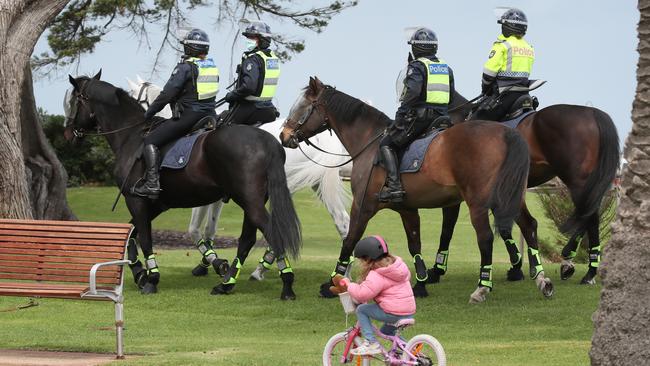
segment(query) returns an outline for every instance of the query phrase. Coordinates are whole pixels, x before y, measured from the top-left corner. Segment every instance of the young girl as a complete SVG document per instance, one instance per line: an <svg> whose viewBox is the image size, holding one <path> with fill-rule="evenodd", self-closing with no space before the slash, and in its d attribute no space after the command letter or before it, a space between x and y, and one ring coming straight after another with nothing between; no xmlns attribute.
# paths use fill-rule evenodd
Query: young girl
<svg viewBox="0 0 650 366"><path fill-rule="evenodd" d="M401 258L390 254L385 240L380 236L372 236L363 239L357 243L354 252L354 256L360 259L361 271L360 277L362 282L358 284L338 275L333 278L335 287L331 289L338 293L347 291L357 303L364 303L374 299L375 304L363 304L358 306L356 312L365 341L361 346L354 349L350 352L359 355L371 355L381 353L381 347L377 341L373 330L371 318L385 323L381 330L384 334L394 334L394 328L387 323L394 323L401 319L412 318L416 310L416 305L410 282L410 271Z"/></svg>

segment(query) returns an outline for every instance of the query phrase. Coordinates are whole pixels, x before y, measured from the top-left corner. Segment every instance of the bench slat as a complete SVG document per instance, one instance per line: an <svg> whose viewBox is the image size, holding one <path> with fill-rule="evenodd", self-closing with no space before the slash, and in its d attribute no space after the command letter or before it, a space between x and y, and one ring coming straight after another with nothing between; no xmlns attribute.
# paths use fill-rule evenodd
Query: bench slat
<svg viewBox="0 0 650 366"><path fill-rule="evenodd" d="M52 226L75 227L109 228L119 228L127 230L131 230L131 224L117 223L98 222L84 221L64 221L42 220L31 220L9 219L0 219L0 224L25 225L48 225Z"/></svg>
<svg viewBox="0 0 650 366"><path fill-rule="evenodd" d="M72 244L76 247L82 244L93 246L97 246L92 250L97 250L102 247L109 249L110 247L110 251L119 250L123 250L125 244L125 240L80 239L54 238L35 238L15 236L0 235L0 247L15 247L10 244L22 243L65 244Z"/></svg>
<svg viewBox="0 0 650 366"><path fill-rule="evenodd" d="M46 258L58 259L59 258L70 258L75 257L88 258L95 261L94 263L112 260L119 260L124 258L124 252L109 252L87 251L66 251L42 249L27 249L25 245L20 248L6 248L0 247L0 254L21 254L29 256L32 258L38 258L38 260L46 260Z"/></svg>
<svg viewBox="0 0 650 366"><path fill-rule="evenodd" d="M30 239L28 238L24 241L1 241L3 237L0 237L0 248L28 248L36 250L47 249L63 250L67 251L112 252L124 252L124 242L119 245L114 245L110 246L104 245L76 245L73 243L48 243L32 241L26 241ZM61 239L62 242L65 239Z"/></svg>
<svg viewBox="0 0 650 366"><path fill-rule="evenodd" d="M89 275L83 276L71 276L49 275L26 274L22 273L21 274L11 273L0 273L0 279L30 280L50 281L67 282L84 283L88 283L89 279ZM118 284L120 278L113 278L97 277L97 283L108 284Z"/></svg>
<svg viewBox="0 0 650 366"><path fill-rule="evenodd" d="M55 262L47 261L49 262L33 261L5 261L0 258L0 273L5 268L9 267L16 268L29 268L52 269L84 270L87 274L96 262L83 264L67 262ZM106 266L101 268L100 272L111 270L117 272L118 270L117 266Z"/></svg>
<svg viewBox="0 0 650 366"><path fill-rule="evenodd" d="M0 235L15 236L26 236L38 238L45 237L75 238L84 239L94 239L117 240L124 242L126 239L124 233L82 233L63 231L49 231L27 230L20 230L0 229Z"/></svg>
<svg viewBox="0 0 650 366"><path fill-rule="evenodd" d="M47 231L81 233L98 233L115 234L128 235L129 231L127 228L103 227L104 228L81 226L66 226L44 225L24 224L16 224L4 223L0 220L0 231L5 230L24 230Z"/></svg>
<svg viewBox="0 0 650 366"><path fill-rule="evenodd" d="M64 268L44 268L39 266L29 267L17 267L3 266L0 262L0 273L26 273L42 275L54 275L77 276L88 276L90 271L90 266L82 269L77 269L68 267ZM106 266L97 271L97 277L113 278L118 276L120 272L115 266Z"/></svg>
<svg viewBox="0 0 650 366"><path fill-rule="evenodd" d="M32 255L31 250L29 255L15 254L3 254L0 250L0 261L13 262L22 262L26 263L25 266L33 265L33 263L41 263L46 262L59 263L84 264L89 264L88 268L90 268L92 264L103 262L105 262L116 259L121 259L123 258L113 254L113 258L102 259L96 258L89 258L86 254L82 257L58 257L52 256Z"/></svg>

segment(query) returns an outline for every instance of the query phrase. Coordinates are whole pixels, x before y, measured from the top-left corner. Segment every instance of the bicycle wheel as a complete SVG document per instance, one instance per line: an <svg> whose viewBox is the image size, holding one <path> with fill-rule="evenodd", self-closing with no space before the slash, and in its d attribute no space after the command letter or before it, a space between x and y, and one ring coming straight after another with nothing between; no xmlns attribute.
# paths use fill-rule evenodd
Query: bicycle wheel
<svg viewBox="0 0 650 366"><path fill-rule="evenodd" d="M345 358L343 355L346 347L348 332L341 332L336 334L330 338L325 346L323 353L323 366L330 366L346 364L347 365L364 366L368 364L368 360L362 358L362 357L349 354ZM354 340L354 344L358 346L362 344L362 340L357 336Z"/></svg>
<svg viewBox="0 0 650 366"><path fill-rule="evenodd" d="M430 335L422 334L421 335L417 335L410 339L405 348L406 351L415 356L416 366L446 366L446 356L443 348L439 341ZM402 356L402 361L415 361L405 352Z"/></svg>

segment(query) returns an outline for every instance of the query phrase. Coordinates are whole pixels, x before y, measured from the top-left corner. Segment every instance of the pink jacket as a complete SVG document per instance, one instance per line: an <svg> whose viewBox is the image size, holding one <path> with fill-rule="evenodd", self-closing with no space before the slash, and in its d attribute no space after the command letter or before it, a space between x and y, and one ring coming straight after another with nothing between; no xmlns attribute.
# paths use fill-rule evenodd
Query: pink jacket
<svg viewBox="0 0 650 366"><path fill-rule="evenodd" d="M387 313L395 315L411 315L416 313L416 304L410 283L411 274L407 266L400 257L396 257L396 261L389 266L370 271L365 279L362 283L358 284L351 282L346 278L341 281L347 285L349 293L354 300L359 303L365 303L372 299Z"/></svg>

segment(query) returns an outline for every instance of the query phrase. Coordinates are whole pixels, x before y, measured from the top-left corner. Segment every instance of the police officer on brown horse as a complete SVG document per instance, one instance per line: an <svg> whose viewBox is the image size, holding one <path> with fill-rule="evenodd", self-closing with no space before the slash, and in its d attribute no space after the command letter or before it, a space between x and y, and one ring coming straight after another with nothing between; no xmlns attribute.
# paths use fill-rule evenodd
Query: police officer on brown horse
<svg viewBox="0 0 650 366"><path fill-rule="evenodd" d="M415 139L429 128L443 126L432 126L434 121L439 117L447 115L450 101L454 89L453 72L446 62L436 56L438 45L438 39L434 32L427 28L419 28L413 34L408 42L412 49L404 83L404 88L400 98L401 104L396 113L394 124L390 126L387 134L380 143L380 151L386 171L386 182L379 194L379 201L399 203L403 201L405 193L402 189L398 167L397 151L408 146Z"/></svg>
<svg viewBox="0 0 650 366"><path fill-rule="evenodd" d="M159 148L188 133L199 120L209 115L215 115L215 100L218 90L219 72L213 60L207 57L209 46L209 39L207 34L199 29L191 29L181 42L184 47L184 55L180 63L175 67L170 78L159 95L149 107L144 115L145 120L149 120L169 103L180 115L164 122L148 134L144 139L144 149L143 154L146 167L146 176L144 182L133 187L132 193L136 195L156 199L161 191L159 180Z"/></svg>

